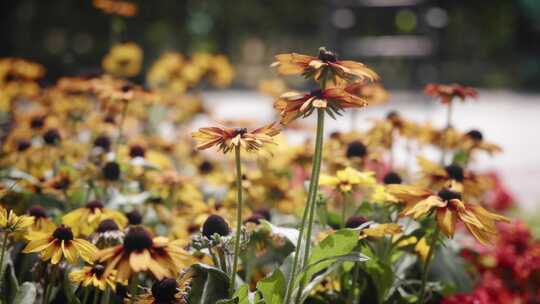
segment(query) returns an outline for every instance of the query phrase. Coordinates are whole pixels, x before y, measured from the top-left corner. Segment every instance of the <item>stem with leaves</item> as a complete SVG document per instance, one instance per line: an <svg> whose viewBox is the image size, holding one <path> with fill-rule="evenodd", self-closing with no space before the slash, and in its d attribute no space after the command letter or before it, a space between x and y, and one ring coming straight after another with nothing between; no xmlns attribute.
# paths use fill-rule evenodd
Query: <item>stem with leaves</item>
<svg viewBox="0 0 540 304"><path fill-rule="evenodd" d="M240 241L242 225L242 211L243 207L242 188L242 182L241 161L240 154L241 148L238 144L235 148L236 175L237 199L238 202L236 219L237 223L234 248L233 265L231 276L231 280L230 293L231 297L234 294L235 286L236 275L238 263L240 247Z"/></svg>

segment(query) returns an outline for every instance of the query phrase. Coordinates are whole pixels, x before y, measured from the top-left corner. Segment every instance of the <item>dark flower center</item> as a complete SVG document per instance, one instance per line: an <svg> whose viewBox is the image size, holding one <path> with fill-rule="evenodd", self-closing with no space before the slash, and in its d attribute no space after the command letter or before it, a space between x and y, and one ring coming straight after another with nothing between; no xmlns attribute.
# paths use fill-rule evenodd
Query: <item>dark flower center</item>
<svg viewBox="0 0 540 304"><path fill-rule="evenodd" d="M454 191L447 188L444 188L438 192L438 196L444 201L448 201L453 199L457 199L460 200L462 196L461 195L459 192Z"/></svg>
<svg viewBox="0 0 540 304"><path fill-rule="evenodd" d="M459 165L451 164L453 165L446 166L445 169L447 173L450 178L459 182L462 182L464 179L464 173L462 167L458 166Z"/></svg>
<svg viewBox="0 0 540 304"><path fill-rule="evenodd" d="M105 271L105 267L103 265L99 264L95 264L94 266L93 264L91 271L97 278L101 278Z"/></svg>
<svg viewBox="0 0 540 304"><path fill-rule="evenodd" d="M30 148L31 146L31 142L27 140L20 140L18 141L17 142L17 150L20 152L24 151Z"/></svg>
<svg viewBox="0 0 540 304"><path fill-rule="evenodd" d="M68 188L69 188L70 182L70 181L69 177L65 176L62 176L59 180L55 181L52 185L53 188L59 190L64 190Z"/></svg>
<svg viewBox="0 0 540 304"><path fill-rule="evenodd" d="M113 124L115 123L115 119L113 115L110 114L108 115L104 118L104 122L108 123Z"/></svg>
<svg viewBox="0 0 540 304"><path fill-rule="evenodd" d="M153 284L151 291L156 303L172 303L175 299L175 295L178 291L178 285L175 279L169 278L165 278Z"/></svg>
<svg viewBox="0 0 540 304"><path fill-rule="evenodd" d="M86 204L86 208L94 210L95 209L103 209L104 207L103 203L97 200L92 200L94 201L91 201Z"/></svg>
<svg viewBox="0 0 540 304"><path fill-rule="evenodd" d="M121 87L121 91L125 93L126 93L132 90L133 86L130 84L125 84ZM128 63L130 62L126 60L126 63Z"/></svg>
<svg viewBox="0 0 540 304"><path fill-rule="evenodd" d="M133 210L125 214L128 220L128 223L131 225L140 225L142 222L142 215L137 210Z"/></svg>
<svg viewBox="0 0 540 304"><path fill-rule="evenodd" d="M108 180L113 181L118 180L120 176L120 167L118 163L111 161L106 163L104 167L102 169L103 176Z"/></svg>
<svg viewBox="0 0 540 304"><path fill-rule="evenodd" d="M49 129L43 134L43 138L46 144L51 145L55 145L60 139L60 134L58 130L56 129Z"/></svg>
<svg viewBox="0 0 540 304"><path fill-rule="evenodd" d="M247 128L236 128L233 133L233 137L236 137L237 135L241 135L241 136L247 133Z"/></svg>
<svg viewBox="0 0 540 304"><path fill-rule="evenodd" d="M213 169L213 167L214 167L212 163L206 160L199 165L199 169L200 173L205 174L206 174L210 173Z"/></svg>
<svg viewBox="0 0 540 304"><path fill-rule="evenodd" d="M44 121L45 117L41 116L35 116L37 117L33 117L30 122L30 127L33 129L41 129L44 125Z"/></svg>
<svg viewBox="0 0 540 304"><path fill-rule="evenodd" d="M244 224L249 223L260 224L260 220L263 220L264 218L264 216L260 214L256 213L253 213L252 215L245 220L244 219Z"/></svg>
<svg viewBox="0 0 540 304"><path fill-rule="evenodd" d="M397 173L393 172L388 172L383 178L383 183L387 185L392 184L400 184L402 183L402 179Z"/></svg>
<svg viewBox="0 0 540 304"><path fill-rule="evenodd" d="M349 158L357 157L362 158L366 156L367 154L367 148L362 142L358 141L352 141L348 146L346 152L346 157Z"/></svg>
<svg viewBox="0 0 540 304"><path fill-rule="evenodd" d="M390 120L396 119L400 117L399 113L396 111L392 111L388 112L388 113L386 117L389 121Z"/></svg>
<svg viewBox="0 0 540 304"><path fill-rule="evenodd" d="M261 208L256 210L253 212L262 215L265 220L269 221L271 220L271 214L269 209L263 208Z"/></svg>
<svg viewBox="0 0 540 304"><path fill-rule="evenodd" d="M362 216L352 216L348 218L345 224L345 227L348 228L356 228L363 224L367 222L368 220L366 217Z"/></svg>
<svg viewBox="0 0 540 304"><path fill-rule="evenodd" d="M109 151L111 145L111 141L109 137L104 135L100 136L98 136L94 141L94 146L99 147L106 151Z"/></svg>
<svg viewBox="0 0 540 304"><path fill-rule="evenodd" d="M325 49L326 48L320 48L318 57L321 61L328 62L336 62L337 60L337 55L334 53Z"/></svg>
<svg viewBox="0 0 540 304"><path fill-rule="evenodd" d="M467 131L466 136L467 136L472 139L478 141L482 141L483 139L483 135L480 131L476 130L472 130L468 132Z"/></svg>
<svg viewBox="0 0 540 304"><path fill-rule="evenodd" d="M323 91L320 89L315 89L310 92L310 96L315 97L321 99L323 98Z"/></svg>
<svg viewBox="0 0 540 304"><path fill-rule="evenodd" d="M150 233L146 231L143 227L133 227L128 230L125 236L123 246L125 251L129 253L136 251L139 252L145 249L149 249L152 247L153 243Z"/></svg>
<svg viewBox="0 0 540 304"><path fill-rule="evenodd" d="M73 240L73 234L71 228L61 225L53 232L53 237L57 239L58 240L68 241Z"/></svg>
<svg viewBox="0 0 540 304"><path fill-rule="evenodd" d="M191 224L193 225L189 225L187 228L188 233L191 234L198 232L200 230L200 226L195 224Z"/></svg>
<svg viewBox="0 0 540 304"><path fill-rule="evenodd" d="M106 219L102 221L101 221L96 230L98 233L102 233L110 231L118 231L119 229L119 228L115 221L111 219Z"/></svg>
<svg viewBox="0 0 540 304"><path fill-rule="evenodd" d="M229 225L226 222L221 216L215 215L210 215L206 220L203 225L202 233L204 237L210 238L215 234L217 234L221 236L225 236L229 235L230 231Z"/></svg>
<svg viewBox="0 0 540 304"><path fill-rule="evenodd" d="M36 219L41 218L47 218L47 216L44 208L38 205L34 205L28 209L28 213L30 216L34 216Z"/></svg>
<svg viewBox="0 0 540 304"><path fill-rule="evenodd" d="M143 146L139 145L134 145L130 147L130 151L129 153L130 157L134 158L137 157L143 157L144 159L145 153L145 149Z"/></svg>

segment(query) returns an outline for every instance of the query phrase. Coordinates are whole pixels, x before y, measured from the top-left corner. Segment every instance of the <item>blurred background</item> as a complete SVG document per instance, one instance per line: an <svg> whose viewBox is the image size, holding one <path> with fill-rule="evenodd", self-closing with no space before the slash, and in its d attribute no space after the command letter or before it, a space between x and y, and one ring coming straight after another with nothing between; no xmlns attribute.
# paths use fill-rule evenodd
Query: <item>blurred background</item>
<svg viewBox="0 0 540 304"><path fill-rule="evenodd" d="M0 9L0 56L17 56L39 61L47 67L47 80L52 81L60 75L74 74L100 66L100 60L110 47L112 32L117 32L119 41L134 41L143 47L146 68L165 50L176 50L187 54L197 51L219 52L228 55L237 69L234 87L256 87L258 79L271 75L268 65L275 53L292 51L314 54L319 46L324 45L336 51L343 57L358 59L370 65L381 74L386 86L391 89L418 89L428 82L457 82L484 88L508 88L524 90L538 90L540 81L540 0L445 0L297 0L293 1L247 0L183 0L131 1L139 6L136 15L120 21L95 8L90 0L3 0Z"/></svg>
<svg viewBox="0 0 540 304"><path fill-rule="evenodd" d="M444 122L445 110L441 105L423 95L421 89L429 82L465 84L480 89L480 99L469 103L459 103L455 110L454 123L462 132L472 128L482 130L486 139L502 146L506 153L481 161L482 169L499 171L523 207L533 211L540 202L540 164L537 157L540 146L540 93L540 0L313 0L278 1L262 0L184 0L132 1L136 11L126 10L126 16L108 14L94 6L97 2L115 4L115 0L5 0L0 2L0 57L21 57L42 63L48 70L41 84L52 84L61 76L100 72L101 60L115 42L135 42L144 50L143 71L133 78L135 82L144 83L146 73L159 56L168 51L176 51L187 55L199 52L221 53L229 57L235 69L235 77L230 89L207 92L205 100L219 118L232 119L245 117L267 121L275 118L270 97L254 92L262 79L276 78L275 71L269 68L275 54L293 52L315 55L320 45L336 51L341 58L353 59L366 63L381 75L383 84L390 92L390 102L382 106L366 109L358 124L366 123L368 117L383 117L388 111L397 109L408 117L421 121L430 121L439 126ZM329 122L328 132L350 129L349 116L341 120ZM298 77L287 77L288 86L306 88L307 82L299 82ZM258 104L254 100L267 101Z"/></svg>

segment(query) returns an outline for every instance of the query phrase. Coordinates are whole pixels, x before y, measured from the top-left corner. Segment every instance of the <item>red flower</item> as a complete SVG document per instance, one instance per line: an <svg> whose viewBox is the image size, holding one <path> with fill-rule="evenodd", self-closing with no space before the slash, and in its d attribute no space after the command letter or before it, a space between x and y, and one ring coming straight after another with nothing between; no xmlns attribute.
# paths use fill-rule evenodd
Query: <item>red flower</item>
<svg viewBox="0 0 540 304"><path fill-rule="evenodd" d="M478 94L476 90L471 87L462 86L457 84L448 85L438 84L429 84L425 86L424 92L426 95L435 97L440 99L443 104L448 104L452 102L455 97L459 98L463 101L468 97L476 98Z"/></svg>

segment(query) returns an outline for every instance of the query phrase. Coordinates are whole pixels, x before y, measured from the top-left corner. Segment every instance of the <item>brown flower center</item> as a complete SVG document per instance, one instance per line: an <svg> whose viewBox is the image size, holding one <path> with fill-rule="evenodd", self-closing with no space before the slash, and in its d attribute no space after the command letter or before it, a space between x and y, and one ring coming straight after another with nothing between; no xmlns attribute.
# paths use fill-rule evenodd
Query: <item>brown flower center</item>
<svg viewBox="0 0 540 304"><path fill-rule="evenodd" d="M336 62L337 60L337 55L334 53L323 48L321 48L320 50L319 48L319 53L318 57L321 61L326 62Z"/></svg>
<svg viewBox="0 0 540 304"><path fill-rule="evenodd" d="M99 233L102 233L110 231L118 231L119 229L119 228L115 221L111 219L106 219L102 221L101 221L96 231Z"/></svg>
<svg viewBox="0 0 540 304"><path fill-rule="evenodd" d="M125 251L129 253L137 251L138 252L145 250L143 249L148 249L152 247L153 243L150 233L145 230L144 228L140 227L131 227L125 237L123 245Z"/></svg>
<svg viewBox="0 0 540 304"><path fill-rule="evenodd" d="M466 136L476 141L482 141L483 139L483 135L480 131L476 130L472 130L468 132L467 131Z"/></svg>
<svg viewBox="0 0 540 304"><path fill-rule="evenodd" d="M445 170L450 178L459 182L462 182L464 179L464 173L462 167L461 167L457 165L453 164L448 166L447 167L446 165Z"/></svg>
<svg viewBox="0 0 540 304"><path fill-rule="evenodd" d="M53 237L57 239L58 240L69 241L73 240L73 234L71 228L61 225L53 232Z"/></svg>
<svg viewBox="0 0 540 304"><path fill-rule="evenodd" d="M28 214L31 216L35 217L36 219L41 218L47 218L47 216L44 208L38 205L34 205L28 209Z"/></svg>
<svg viewBox="0 0 540 304"><path fill-rule="evenodd" d="M350 159L351 158L355 157L362 158L366 156L367 154L367 148L362 142L358 141L352 141L348 146L346 152L346 157Z"/></svg>
<svg viewBox="0 0 540 304"><path fill-rule="evenodd" d="M448 188L444 188L438 192L438 196L444 201L449 201L453 199L456 199L461 200L462 197L460 193L449 189Z"/></svg>
<svg viewBox="0 0 540 304"><path fill-rule="evenodd" d="M99 264L96 264L92 266L91 273L93 273L97 278L101 278L105 271L105 267L103 265Z"/></svg>
<svg viewBox="0 0 540 304"><path fill-rule="evenodd" d="M96 208L97 209L102 209L104 208L103 203L97 200L93 200L93 201L88 202L85 207L89 209L94 212Z"/></svg>
<svg viewBox="0 0 540 304"><path fill-rule="evenodd" d="M237 135L241 135L241 136L247 133L247 128L236 128L233 133L233 137L236 137Z"/></svg>

